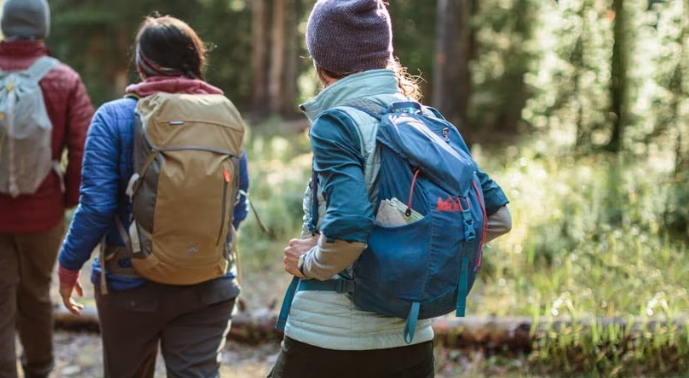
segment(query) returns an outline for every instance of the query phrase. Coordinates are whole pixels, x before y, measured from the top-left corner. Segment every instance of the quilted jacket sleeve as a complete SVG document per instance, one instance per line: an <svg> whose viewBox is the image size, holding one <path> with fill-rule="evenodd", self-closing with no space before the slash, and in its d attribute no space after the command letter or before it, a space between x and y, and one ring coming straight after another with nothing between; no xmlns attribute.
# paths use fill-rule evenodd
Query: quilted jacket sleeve
<svg viewBox="0 0 689 378"><path fill-rule="evenodd" d="M79 270L88 259L111 223L118 207L117 199L119 174L118 163L120 152L120 136L117 130L117 118L114 111L109 111L109 107L106 103L96 113L91 123L86 140L80 191L80 201L58 258L61 265L70 270Z"/></svg>
<svg viewBox="0 0 689 378"><path fill-rule="evenodd" d="M84 155L84 141L86 137L87 131L94 112L92 104L85 87L80 77L77 74L73 87L70 92L69 96L67 116L66 133L65 139L68 152L68 163L65 176L65 208L72 208L78 204L80 187L83 153Z"/></svg>

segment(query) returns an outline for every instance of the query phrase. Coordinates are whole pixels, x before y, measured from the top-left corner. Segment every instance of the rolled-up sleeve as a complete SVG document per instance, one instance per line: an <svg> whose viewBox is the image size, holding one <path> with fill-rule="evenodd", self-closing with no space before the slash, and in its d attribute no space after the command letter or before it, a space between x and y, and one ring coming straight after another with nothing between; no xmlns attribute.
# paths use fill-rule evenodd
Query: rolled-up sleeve
<svg viewBox="0 0 689 378"><path fill-rule="evenodd" d="M488 216L495 214L500 208L508 204L509 200L502 189L489 175L479 168L477 169L477 175L481 183L481 188L483 193L486 212Z"/></svg>

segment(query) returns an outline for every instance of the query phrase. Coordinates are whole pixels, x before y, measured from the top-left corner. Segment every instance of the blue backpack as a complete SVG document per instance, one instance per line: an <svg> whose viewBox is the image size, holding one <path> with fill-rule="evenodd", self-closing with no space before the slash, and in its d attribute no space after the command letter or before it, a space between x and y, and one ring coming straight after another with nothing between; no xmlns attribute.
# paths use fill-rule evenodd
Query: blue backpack
<svg viewBox="0 0 689 378"><path fill-rule="evenodd" d="M417 320L441 316L454 311L459 318L465 316L466 298L474 283L482 258L482 249L487 223L485 206L476 164L458 130L433 109L424 107L417 102L398 102L385 109L366 100L351 106L380 120L376 138L381 151L381 167L379 175L379 193L374 212L378 211L381 201L395 198L405 203L406 209L401 209L402 217L418 216L401 225L387 226L376 223L368 241L368 245L354 265L352 278L323 281L294 279L288 290L277 325L278 330L284 328L294 292L301 290L328 290L348 293L353 302L362 309L407 320L403 336L408 344L412 342ZM316 205L312 210L311 224L316 225L318 209ZM312 183L312 196L316 197L317 182L315 174Z"/></svg>

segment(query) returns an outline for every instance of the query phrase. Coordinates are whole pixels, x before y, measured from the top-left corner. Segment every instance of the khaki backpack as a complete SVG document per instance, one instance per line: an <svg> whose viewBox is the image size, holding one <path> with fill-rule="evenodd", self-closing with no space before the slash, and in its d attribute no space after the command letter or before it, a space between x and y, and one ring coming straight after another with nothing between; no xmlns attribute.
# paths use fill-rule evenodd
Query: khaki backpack
<svg viewBox="0 0 689 378"><path fill-rule="evenodd" d="M14 198L20 195L35 193L52 169L61 177L62 173L59 161L52 161L52 124L46 110L43 94L39 82L50 70L59 64L59 60L45 56L40 58L27 70L7 72L0 71L0 192Z"/></svg>
<svg viewBox="0 0 689 378"><path fill-rule="evenodd" d="M233 233L232 220L238 193L238 176L245 129L243 120L234 105L223 95L197 95L160 93L137 100L134 151L134 173L127 191L131 198L133 220L129 232L133 268L139 275L156 282L177 285L191 285L222 276L226 273L234 248L227 243L228 234ZM236 244L236 235L232 236L232 244Z"/></svg>

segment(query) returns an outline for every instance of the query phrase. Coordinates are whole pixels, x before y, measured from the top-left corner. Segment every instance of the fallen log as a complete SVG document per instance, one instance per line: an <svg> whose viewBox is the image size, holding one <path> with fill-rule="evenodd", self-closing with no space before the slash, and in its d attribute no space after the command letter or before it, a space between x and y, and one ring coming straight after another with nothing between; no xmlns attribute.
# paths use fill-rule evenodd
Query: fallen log
<svg viewBox="0 0 689 378"><path fill-rule="evenodd" d="M651 333L674 325L686 338L689 319L668 320L664 319L618 318L605 318L580 320L572 319L550 319L546 321L537 321L529 317L468 317L462 318L442 317L434 320L435 343L446 347L459 349L478 348L490 351L509 350L515 352L529 353L540 340L556 338L560 335L567 335L575 333L585 334L595 328L597 333L608 332L611 326L619 335L619 343L625 344L638 338L644 333ZM274 329L278 316L271 311L238 312L233 318L231 330L228 337L235 342L253 344L281 341L283 335L281 331ZM85 307L81 316L73 316L61 305L55 312L55 324L57 329L90 332L99 332L98 318L96 308L89 306Z"/></svg>

